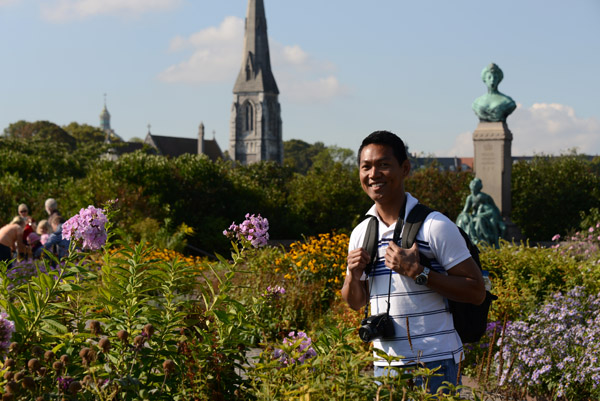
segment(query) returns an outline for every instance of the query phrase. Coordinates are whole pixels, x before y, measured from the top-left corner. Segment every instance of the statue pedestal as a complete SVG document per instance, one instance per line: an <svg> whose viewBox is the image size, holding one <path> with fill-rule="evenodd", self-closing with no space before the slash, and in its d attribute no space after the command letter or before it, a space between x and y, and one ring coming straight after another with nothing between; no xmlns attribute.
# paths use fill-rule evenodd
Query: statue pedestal
<svg viewBox="0 0 600 401"><path fill-rule="evenodd" d="M482 180L483 190L491 196L498 207L507 225L506 236L508 240L519 239L518 229L510 219L511 209L511 183L512 161L511 148L513 136L505 122L480 122L473 134L474 150L474 171L476 176Z"/></svg>

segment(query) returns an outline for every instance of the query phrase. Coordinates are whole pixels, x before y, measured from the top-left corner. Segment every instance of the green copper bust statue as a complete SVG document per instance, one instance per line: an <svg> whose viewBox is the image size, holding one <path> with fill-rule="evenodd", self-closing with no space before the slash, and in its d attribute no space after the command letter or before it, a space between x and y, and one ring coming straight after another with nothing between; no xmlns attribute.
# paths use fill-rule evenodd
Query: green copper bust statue
<svg viewBox="0 0 600 401"><path fill-rule="evenodd" d="M505 95L498 91L498 86L503 78L503 72L496 64L492 63L484 68L481 74L482 79L488 88L488 93L477 98L473 103L472 107L475 113L482 122L506 122L506 118L515 110L516 104L513 99Z"/></svg>
<svg viewBox="0 0 600 401"><path fill-rule="evenodd" d="M456 224L464 230L469 236L473 243L477 244L485 241L489 245L499 248L499 238L503 236L505 232L506 226L502 218L501 214L492 197L488 194L481 192L482 186L481 178L474 178L470 184L471 193L467 198L463 210L459 215L457 219Z"/></svg>

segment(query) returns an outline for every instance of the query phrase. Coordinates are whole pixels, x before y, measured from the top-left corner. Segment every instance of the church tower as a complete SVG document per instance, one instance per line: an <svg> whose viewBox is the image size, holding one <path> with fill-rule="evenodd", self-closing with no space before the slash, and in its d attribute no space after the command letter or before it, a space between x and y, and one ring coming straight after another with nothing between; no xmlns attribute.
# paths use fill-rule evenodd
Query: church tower
<svg viewBox="0 0 600 401"><path fill-rule="evenodd" d="M248 164L260 161L274 161L283 163L282 125L278 97L279 91L271 70L266 20L263 0L249 0L245 28L244 49L241 68L233 90L234 98L231 112L229 153L231 158L244 164Z"/></svg>
<svg viewBox="0 0 600 401"><path fill-rule="evenodd" d="M104 96L104 106L102 111L100 115L100 128L106 133L110 133L108 132L112 131L110 125L110 114L107 109L106 102L106 93Z"/></svg>

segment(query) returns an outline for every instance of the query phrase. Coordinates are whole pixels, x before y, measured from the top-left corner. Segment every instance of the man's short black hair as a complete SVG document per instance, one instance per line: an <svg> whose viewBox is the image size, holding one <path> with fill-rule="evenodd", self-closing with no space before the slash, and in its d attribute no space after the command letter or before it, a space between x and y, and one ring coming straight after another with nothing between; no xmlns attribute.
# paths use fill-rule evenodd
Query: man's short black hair
<svg viewBox="0 0 600 401"><path fill-rule="evenodd" d="M394 156L398 161L400 165L408 158L407 155L406 148L403 141L396 135L388 131L375 131L369 135L363 140L361 145L358 151L358 161L360 165L360 156L363 148L371 144L375 144L386 145L392 148Z"/></svg>

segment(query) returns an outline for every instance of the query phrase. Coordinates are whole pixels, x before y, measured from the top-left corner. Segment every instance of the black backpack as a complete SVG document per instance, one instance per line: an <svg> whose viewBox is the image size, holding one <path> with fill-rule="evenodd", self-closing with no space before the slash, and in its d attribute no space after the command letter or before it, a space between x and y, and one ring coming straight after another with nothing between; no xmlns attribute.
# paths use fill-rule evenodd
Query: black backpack
<svg viewBox="0 0 600 401"><path fill-rule="evenodd" d="M485 333L487 326L487 317L492 301L497 299L497 296L492 294L486 290L486 297L482 304L478 305L453 301L448 298L449 309L453 316L454 326L463 343L469 343L478 342ZM421 227L425 219L433 210L419 202L411 211L407 217L404 226L404 232L401 243L401 247L406 249L411 248L415 241L417 234ZM377 219L371 216L365 236L365 249L370 253L372 262L375 260L376 254L378 237L377 232ZM473 244L466 233L459 227L457 227L464 239L472 257L481 271L482 269L477 246ZM431 261L420 252L420 261L422 265L431 267Z"/></svg>

